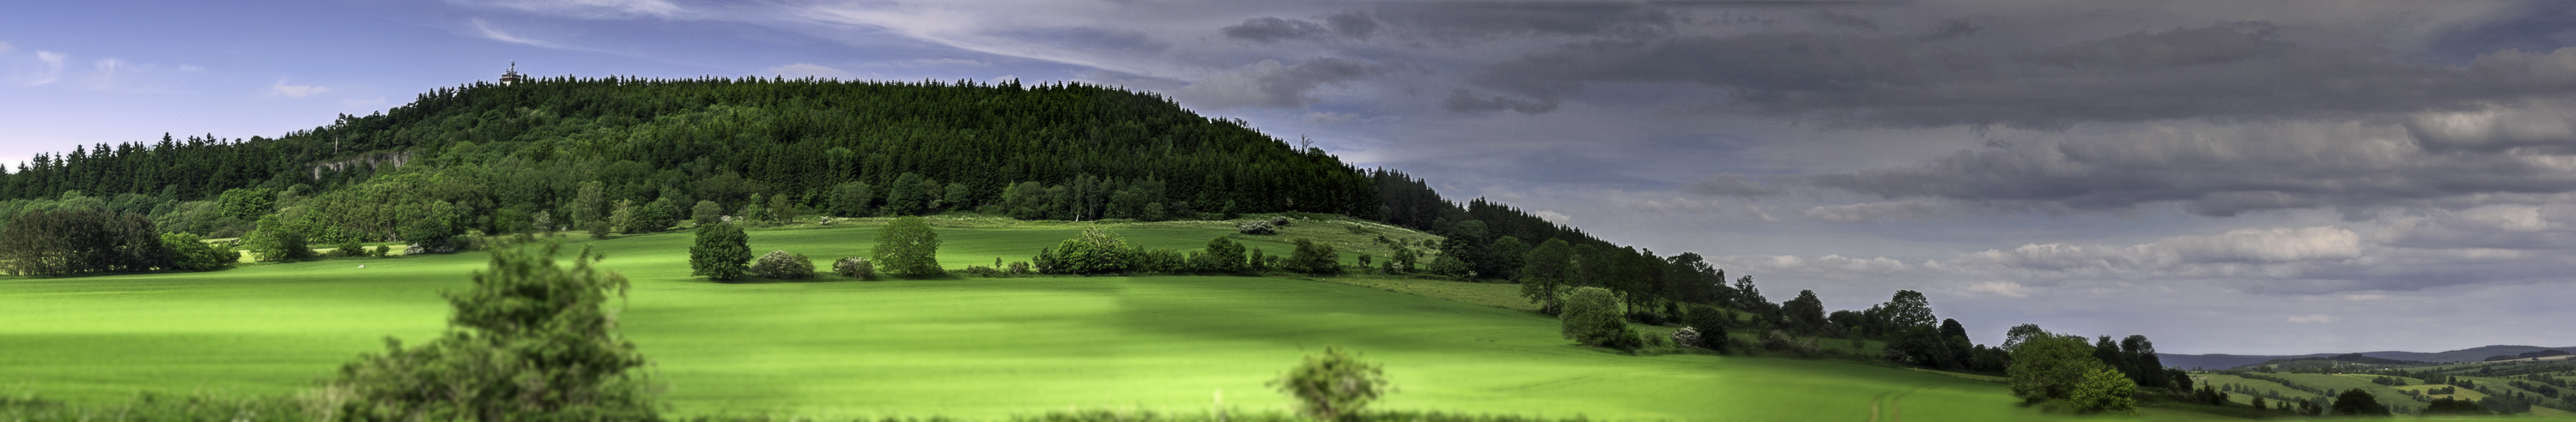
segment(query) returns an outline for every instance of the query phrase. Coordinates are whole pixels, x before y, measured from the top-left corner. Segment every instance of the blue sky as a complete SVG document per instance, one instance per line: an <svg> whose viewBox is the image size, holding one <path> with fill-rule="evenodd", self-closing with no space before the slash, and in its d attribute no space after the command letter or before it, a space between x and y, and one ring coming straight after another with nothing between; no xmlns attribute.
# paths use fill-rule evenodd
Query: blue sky
<svg viewBox="0 0 2576 422"><path fill-rule="evenodd" d="M2575 345L2576 259L2576 101L2576 6L2544 2L1633 2L1013 0L454 1L42 2L0 13L0 161L89 144L156 140L162 133L269 137L395 106L426 90L493 78L513 60L528 74L669 77L773 75L867 79L1077 81L1159 92L1205 114L1245 119L1280 138L1306 137L1349 160L1424 176L1455 200L1484 196L1666 255L1694 251L1759 282L1775 301L1812 288L1834 309L1863 308L1902 288L1927 292L1940 315L1959 319L1988 344L2019 322L2088 335L2148 334L2168 353L2258 353L2454 349L2490 344Z"/></svg>

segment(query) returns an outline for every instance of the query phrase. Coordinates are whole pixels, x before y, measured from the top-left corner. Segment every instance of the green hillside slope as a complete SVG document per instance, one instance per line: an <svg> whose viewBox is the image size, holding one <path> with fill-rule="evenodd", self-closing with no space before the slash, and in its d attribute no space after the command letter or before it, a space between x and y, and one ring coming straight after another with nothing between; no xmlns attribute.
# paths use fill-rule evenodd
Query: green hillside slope
<svg viewBox="0 0 2576 422"><path fill-rule="evenodd" d="M716 284L686 276L686 235L663 234L591 242L636 283L623 314L626 329L671 387L667 397L684 414L767 412L820 416L939 415L985 419L1071 408L1119 408L1195 413L1217 404L1253 411L1286 409L1280 396L1261 385L1308 350L1340 344L1384 363L1399 389L1385 408L1634 420L1869 420L1873 410L1916 420L1988 420L2038 417L1996 384L1920 372L1833 362L1692 355L1634 357L1583 348L1559 337L1555 320L1529 313L1332 283L1256 277L1031 278ZM441 329L445 308L435 291L461 288L482 257L470 253L383 259L351 259L254 266L224 272L18 280L0 285L0 341L12 349L0 358L0 378L53 398L82 402L114 401L138 391L282 394L305 388L357 354L377 349L385 336L419 342ZM952 266L1022 258L1032 241L1069 236L1076 228L942 228L950 246L941 258ZM865 253L871 228L752 231L755 250L784 249L822 258ZM1135 230L1144 243L1181 243L1192 236Z"/></svg>

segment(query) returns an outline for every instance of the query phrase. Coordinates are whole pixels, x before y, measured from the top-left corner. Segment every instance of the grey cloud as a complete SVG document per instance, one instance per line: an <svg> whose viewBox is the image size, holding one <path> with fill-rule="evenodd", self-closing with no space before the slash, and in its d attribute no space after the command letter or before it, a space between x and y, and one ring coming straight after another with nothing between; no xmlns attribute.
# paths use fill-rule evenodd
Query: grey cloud
<svg viewBox="0 0 2576 422"><path fill-rule="evenodd" d="M1985 26L1971 19L1961 18L1944 19L1935 30L1921 39L1925 41L1938 41L1975 35L1984 31Z"/></svg>
<svg viewBox="0 0 2576 422"><path fill-rule="evenodd" d="M1337 34L1346 37L1357 39L1366 39L1374 35L1378 30L1380 26L1377 21L1365 14L1355 11L1332 14L1325 17L1326 24Z"/></svg>
<svg viewBox="0 0 2576 422"><path fill-rule="evenodd" d="M1002 35L1032 43L1070 49L1097 51L1121 51L1150 53L1163 51L1170 48L1169 44L1156 40L1144 33L1132 30L1095 28L1091 27L1053 27L1049 28L1024 28L998 32Z"/></svg>
<svg viewBox="0 0 2576 422"><path fill-rule="evenodd" d="M1799 32L1768 32L1733 35L1697 35L1573 43L1485 66L1471 80L1481 86L1555 102L1591 83L1686 83L1722 88L1735 94L1725 103L1739 111L1791 116L1814 116L1836 125L1910 127L1985 125L2053 129L2089 122L2130 122L2209 117L2293 117L2408 112L2576 91L2576 49L2547 53L2498 52L2457 68L2385 59L2372 52L2304 45L2280 39L2271 25L2245 23L2127 34L2036 49L2013 49L1939 43L1923 38ZM1975 32L1964 26L1943 31Z"/></svg>
<svg viewBox="0 0 2576 422"><path fill-rule="evenodd" d="M2428 151L2439 152L2457 151L2491 153L2520 148L2532 148L2553 153L2576 153L2576 114L2564 109L2532 107L2517 108L2489 107L2482 110L2469 111L2420 113L2405 122L2409 133Z"/></svg>
<svg viewBox="0 0 2576 422"><path fill-rule="evenodd" d="M2384 222L2384 227L2373 236L2373 243L2395 247L2433 249L2489 248L2526 250L2559 249L2575 245L2576 229L2576 204L2526 205L2491 206L2459 211L2439 211L2429 215L2392 218Z"/></svg>
<svg viewBox="0 0 2576 422"><path fill-rule="evenodd" d="M1643 37L1670 32L1677 25L1688 21L1682 15L1660 7L1643 3L1448 2L1387 2L1368 12L1392 30L1413 37L1449 42L1485 41L1505 37L1548 36L1597 37Z"/></svg>
<svg viewBox="0 0 2576 422"><path fill-rule="evenodd" d="M1754 181L1747 175L1730 173L1711 175L1683 187L1686 192L1712 196L1762 196L1779 194L1778 190Z"/></svg>
<svg viewBox="0 0 2576 422"><path fill-rule="evenodd" d="M1240 24L1223 28L1222 32L1232 38L1263 42L1274 42L1285 40L1307 38L1317 36L1327 32L1324 25L1309 21L1271 17L1260 17L1246 20Z"/></svg>
<svg viewBox="0 0 2576 422"><path fill-rule="evenodd" d="M1180 89L1177 95L1195 103L1215 107L1252 107L1297 108L1316 102L1308 94L1319 86L1344 83L1385 73L1399 67L1340 58L1327 57L1312 59L1292 65L1284 65L1274 60L1265 60L1228 72L1199 79Z"/></svg>
<svg viewBox="0 0 2576 422"><path fill-rule="evenodd" d="M1916 166L1801 176L1798 180L1816 186L1894 198L1939 198L1990 204L2045 204L2079 210L2114 210L2154 203L2179 203L2192 213L2222 217L2263 210L2332 207L2358 209L2395 206L2458 206L2452 198L2480 197L2468 205L2501 199L2498 195L2546 195L2576 192L2576 169L2554 163L2561 159L2532 152L2460 153L2423 147L2404 125L2371 121L2293 122L2220 125L2175 123L2137 126L2125 132L2094 134L2062 141L2048 140L2021 143L2009 147L1962 151Z"/></svg>
<svg viewBox="0 0 2576 422"><path fill-rule="evenodd" d="M1830 26L1841 27L1870 31L1875 31L1879 29L1878 23L1865 17L1826 10L1827 11L1819 11L1815 17L1817 21Z"/></svg>
<svg viewBox="0 0 2576 422"><path fill-rule="evenodd" d="M1553 110L1557 105L1554 101L1521 99L1501 96L1481 96L1463 88L1454 90L1443 102L1443 107L1448 110L1459 112L1487 112L1507 110L1528 114L1544 113Z"/></svg>

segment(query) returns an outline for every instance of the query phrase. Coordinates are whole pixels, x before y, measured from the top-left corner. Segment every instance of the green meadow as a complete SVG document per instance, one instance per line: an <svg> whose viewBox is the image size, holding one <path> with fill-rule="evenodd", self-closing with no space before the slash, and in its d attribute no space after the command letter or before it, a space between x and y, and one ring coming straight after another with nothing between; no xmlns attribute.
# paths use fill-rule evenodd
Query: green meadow
<svg viewBox="0 0 2576 422"><path fill-rule="evenodd" d="M714 283L688 276L686 232L567 243L593 246L609 258L600 264L634 282L622 312L623 331L655 362L653 376L669 385L664 396L680 414L772 414L820 417L925 416L994 419L1071 409L1204 413L1216 408L1260 412L1286 411L1288 402L1264 384L1309 351L1342 345L1382 364L1397 390L1378 404L1384 409L1625 420L2010 420L2051 418L2021 405L1998 382L1837 361L1702 355L1633 356L1579 346L1559 337L1556 320L1507 305L1440 299L1442 291L1493 300L1495 285L1209 276L975 278L857 281L828 276L800 282ZM484 260L481 253L253 265L217 272L0 280L0 388L76 403L112 403L140 392L278 395L302 391L361 353L381 350L386 337L421 342L443 329L448 308L437 292L462 289ZM950 269L1020 260L1083 229L1078 225L978 224L968 221L941 228L941 260ZM866 255L874 230L863 222L839 227L750 232L753 249L803 252L825 268L837 257ZM1230 226L1133 225L1114 228L1133 244L1187 250L1232 231ZM2150 409L2146 420L2202 419L2206 415ZM1318 224L1356 244L1376 235ZM1252 245L1284 255L1285 243L1262 241Z"/></svg>

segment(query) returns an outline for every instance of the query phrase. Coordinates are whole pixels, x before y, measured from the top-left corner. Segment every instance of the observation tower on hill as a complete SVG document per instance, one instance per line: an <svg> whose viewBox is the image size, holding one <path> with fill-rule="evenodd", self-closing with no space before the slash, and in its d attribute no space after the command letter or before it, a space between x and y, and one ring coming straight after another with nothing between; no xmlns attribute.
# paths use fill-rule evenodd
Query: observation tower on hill
<svg viewBox="0 0 2576 422"><path fill-rule="evenodd" d="M518 83L524 80L525 76L515 71L515 61L513 61L510 66L501 76L499 80L502 85L510 85Z"/></svg>

